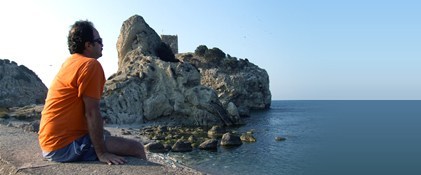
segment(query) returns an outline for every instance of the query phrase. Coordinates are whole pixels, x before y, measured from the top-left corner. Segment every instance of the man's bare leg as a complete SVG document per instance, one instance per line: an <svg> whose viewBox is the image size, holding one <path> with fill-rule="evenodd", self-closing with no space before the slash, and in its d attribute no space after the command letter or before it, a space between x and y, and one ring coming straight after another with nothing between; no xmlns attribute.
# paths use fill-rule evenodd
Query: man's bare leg
<svg viewBox="0 0 421 175"><path fill-rule="evenodd" d="M142 144L134 140L132 140L120 137L108 136L107 136L105 140L105 143L107 151L114 154L124 156L131 156L147 160L144 148Z"/></svg>

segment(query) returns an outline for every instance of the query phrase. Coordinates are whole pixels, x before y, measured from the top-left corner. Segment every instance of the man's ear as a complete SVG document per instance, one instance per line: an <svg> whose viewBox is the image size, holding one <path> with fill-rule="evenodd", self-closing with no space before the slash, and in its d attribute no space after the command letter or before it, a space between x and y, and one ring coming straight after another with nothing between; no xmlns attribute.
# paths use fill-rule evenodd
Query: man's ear
<svg viewBox="0 0 421 175"><path fill-rule="evenodd" d="M89 48L90 45L91 47L91 43L89 42L85 42L84 47L85 45L85 49Z"/></svg>

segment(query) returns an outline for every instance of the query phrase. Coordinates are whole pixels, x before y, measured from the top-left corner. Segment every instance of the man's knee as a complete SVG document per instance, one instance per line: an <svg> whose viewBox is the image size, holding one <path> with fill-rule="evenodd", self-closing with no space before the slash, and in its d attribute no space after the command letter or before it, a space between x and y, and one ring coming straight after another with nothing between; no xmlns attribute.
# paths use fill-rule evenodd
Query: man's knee
<svg viewBox="0 0 421 175"><path fill-rule="evenodd" d="M109 136L106 140L106 145L108 150L113 153L121 155L125 155L134 156L139 158L146 159L146 155L145 153L143 144L137 141L130 139L119 137Z"/></svg>

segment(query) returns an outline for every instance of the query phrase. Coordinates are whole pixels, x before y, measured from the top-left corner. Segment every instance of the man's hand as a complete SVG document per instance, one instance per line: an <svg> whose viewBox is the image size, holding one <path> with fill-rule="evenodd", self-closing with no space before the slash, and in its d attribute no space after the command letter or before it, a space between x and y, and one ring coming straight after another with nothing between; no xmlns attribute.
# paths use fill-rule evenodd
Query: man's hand
<svg viewBox="0 0 421 175"><path fill-rule="evenodd" d="M104 153L100 155L97 155L99 160L99 161L109 164L107 165L117 164L117 165L126 163L127 162L124 157L118 156L114 154L108 153Z"/></svg>
<svg viewBox="0 0 421 175"><path fill-rule="evenodd" d="M109 164L123 164L127 162L124 158L111 153L107 150L104 142L103 127L103 121L100 113L99 106L99 100L87 96L83 96L83 98L85 109L85 116L87 121L89 134L96 153L99 160L102 162Z"/></svg>

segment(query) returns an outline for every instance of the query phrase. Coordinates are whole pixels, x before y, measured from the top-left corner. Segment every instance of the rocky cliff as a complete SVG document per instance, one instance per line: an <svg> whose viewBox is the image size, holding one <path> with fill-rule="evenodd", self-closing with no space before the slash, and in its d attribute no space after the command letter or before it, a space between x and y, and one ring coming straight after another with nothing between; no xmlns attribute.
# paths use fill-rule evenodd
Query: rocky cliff
<svg viewBox="0 0 421 175"><path fill-rule="evenodd" d="M225 54L224 52L217 48L208 49L206 46L202 45L196 49L195 53L178 54L176 58L192 64L200 70L201 76L201 84L215 89L221 102L222 102L223 106L227 106L231 102L235 104L238 108L241 116L249 116L249 110L269 108L271 103L271 93L269 89L269 77L266 71L262 69L245 59L238 59Z"/></svg>
<svg viewBox="0 0 421 175"><path fill-rule="evenodd" d="M46 97L47 92L47 88L35 73L26 67L22 65L18 66L15 62L7 60L0 60L0 107L4 107L8 108L11 107L18 107L33 104L43 104Z"/></svg>
<svg viewBox="0 0 421 175"><path fill-rule="evenodd" d="M238 113L232 112L236 110L235 104L231 104L231 112L225 109L219 100L217 94L212 88L200 85L201 76L197 69L191 64L186 62L178 62L174 55L168 46L163 43L157 34L145 21L141 16L136 15L131 17L123 23L118 40L117 46L118 54L118 72L111 76L107 81L104 90L103 100L101 105L103 115L110 119L110 123L129 124L162 119L176 124L195 125L213 125L218 124L231 125L240 123L240 119Z"/></svg>

